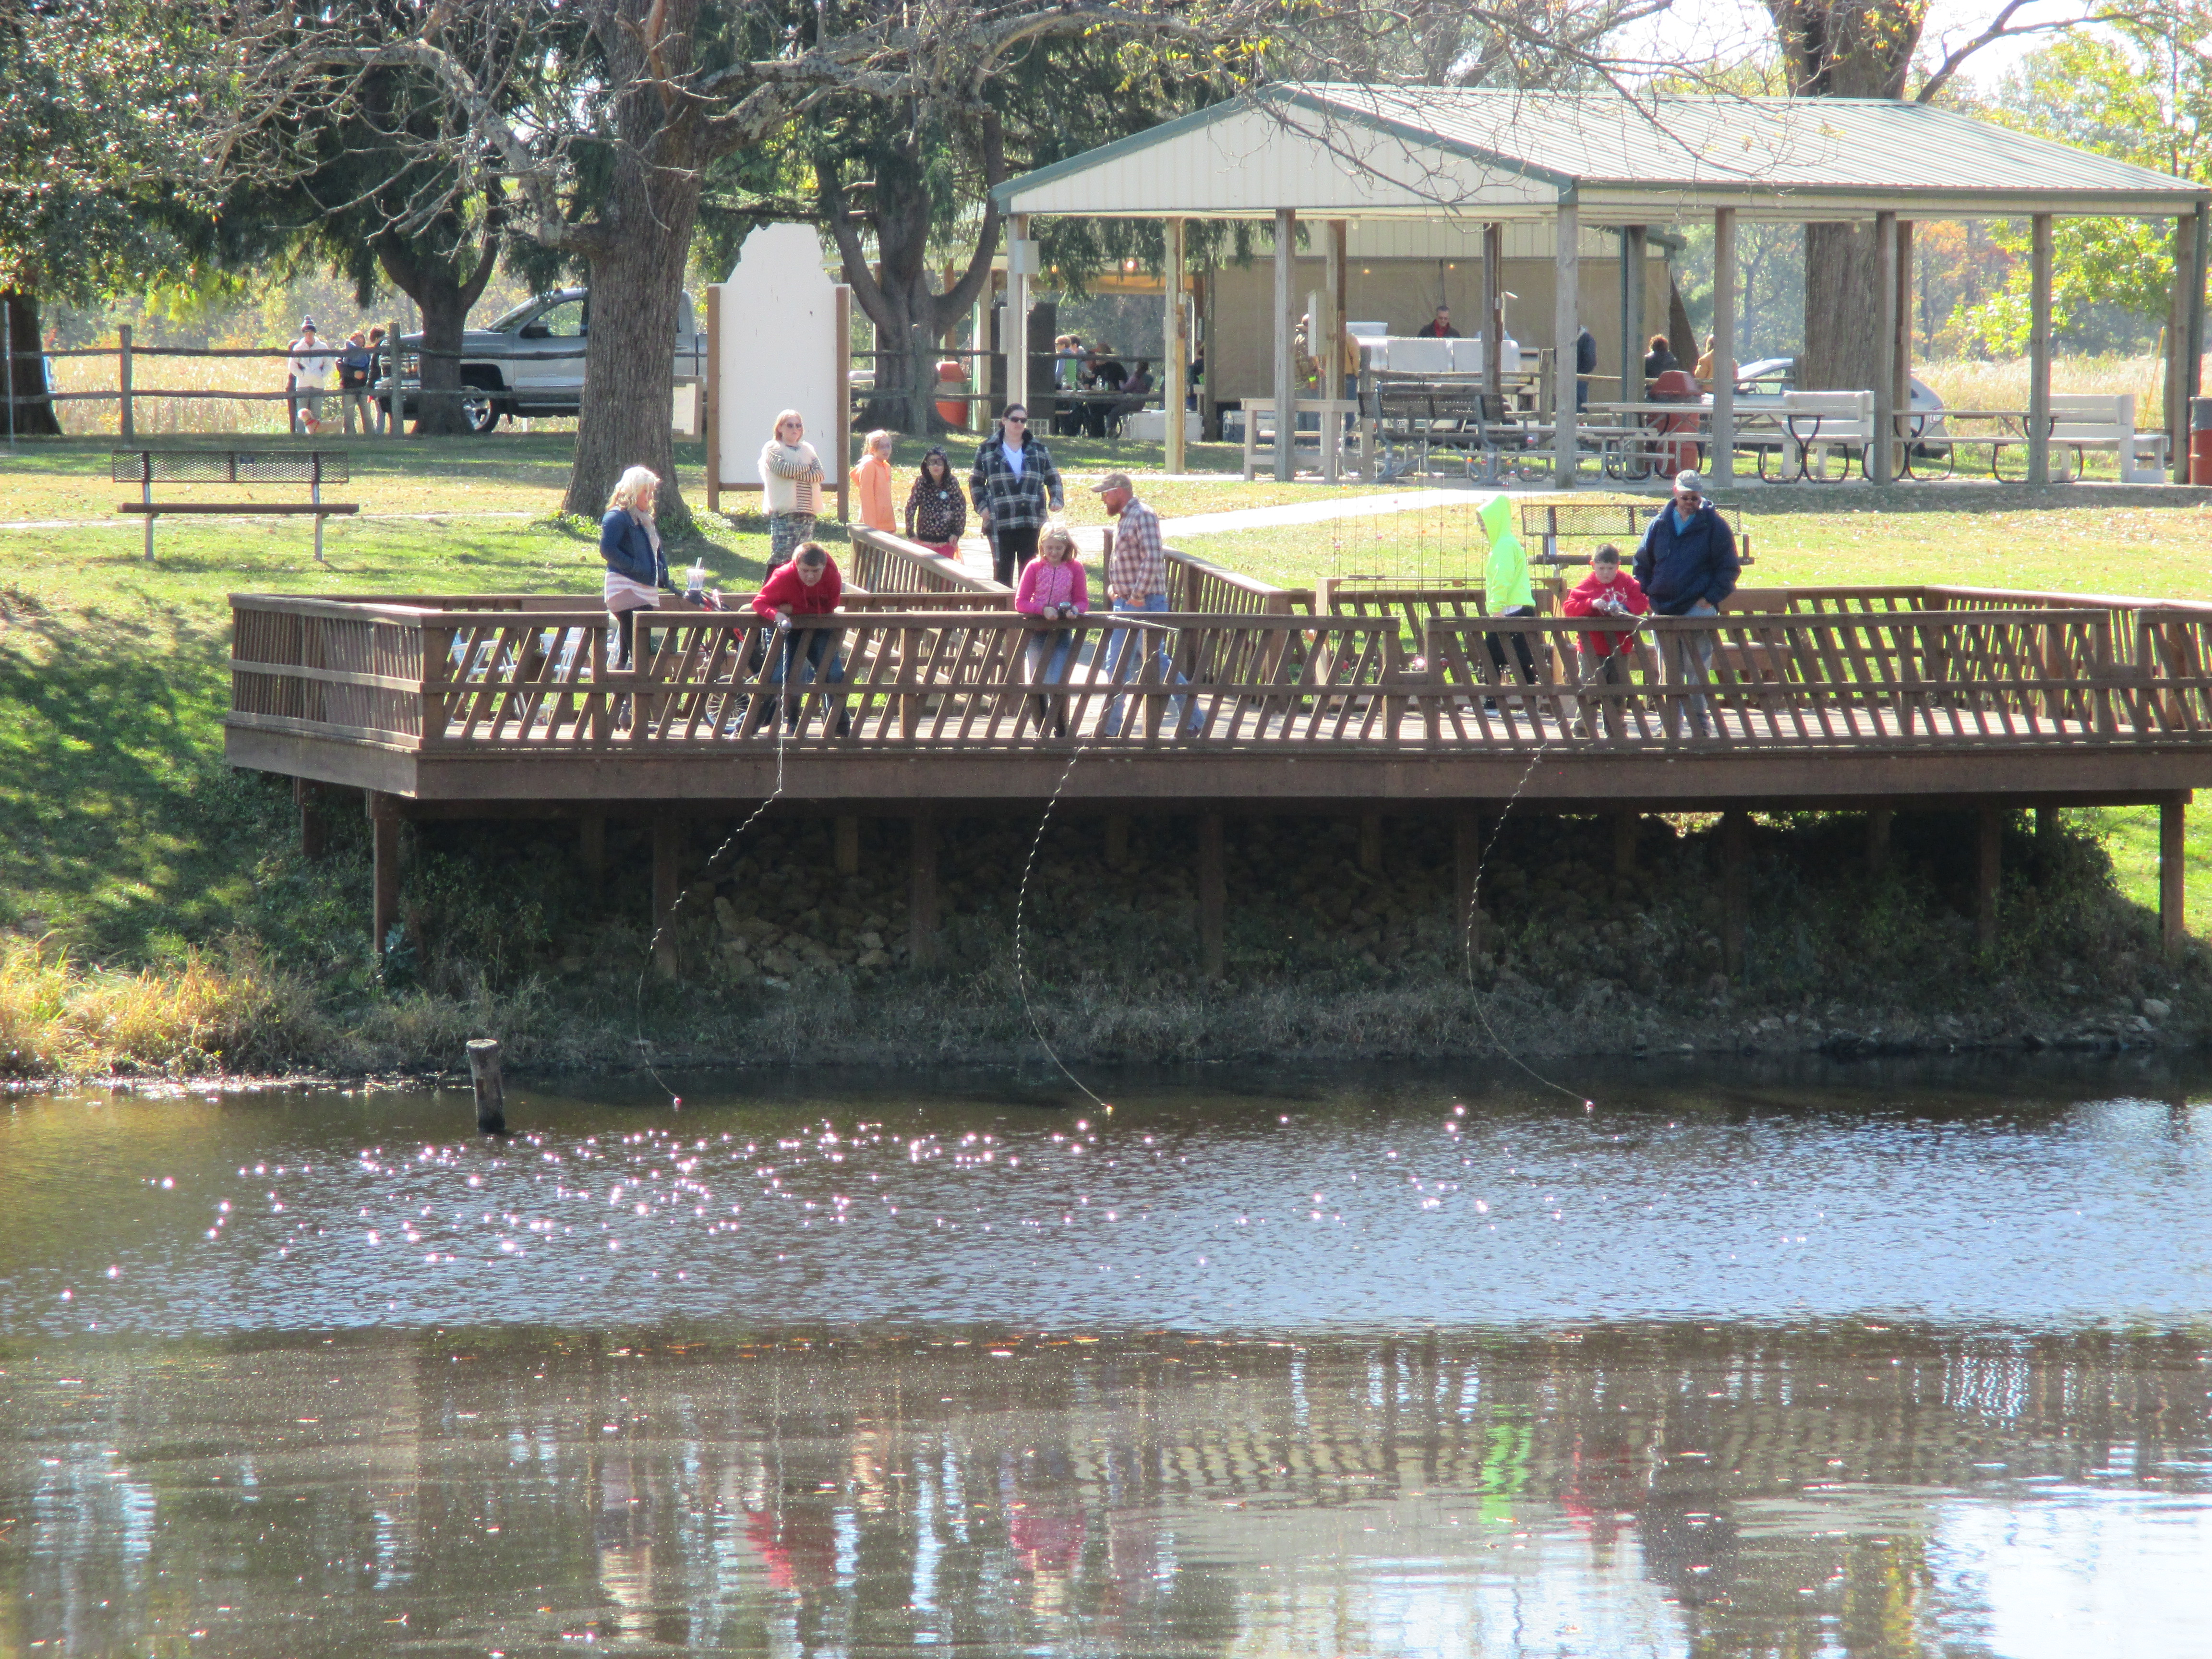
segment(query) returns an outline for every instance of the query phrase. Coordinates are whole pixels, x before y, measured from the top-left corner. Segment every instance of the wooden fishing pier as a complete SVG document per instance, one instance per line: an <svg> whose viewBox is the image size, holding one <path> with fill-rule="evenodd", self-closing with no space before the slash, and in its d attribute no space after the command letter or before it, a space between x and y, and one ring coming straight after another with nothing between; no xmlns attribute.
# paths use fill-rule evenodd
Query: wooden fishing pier
<svg viewBox="0 0 2212 1659"><path fill-rule="evenodd" d="M400 823L411 818L574 818L588 851L611 817L653 822L655 919L676 903L684 819L733 817L779 791L777 810L836 817L840 864L856 860L860 818L901 817L912 825L911 956L930 960L936 916L936 822L957 815L1036 811L1049 799L1069 817L1105 817L1110 842L1135 812L1196 816L1204 959L1220 962L1224 817L1259 813L1450 817L1464 902L1484 822L1505 810L1571 814L1720 811L1732 881L1728 954L1740 960L1744 813L1764 810L1864 810L1877 842L1897 809L1978 811L1978 913L1984 938L1994 932L2002 812L2012 808L2155 804L2161 809L2161 921L2169 947L2181 940L2183 813L2212 766L2212 605L1949 586L1741 589L1718 617L1646 620L1620 684L1583 684L1577 637L1605 619L1484 616L1479 587L1351 581L1288 590L1171 554L1174 613L1075 623L1066 668L1047 682L1026 648L1039 633L1002 588L906 542L857 531L844 610L795 623L787 652L798 662L818 630L842 682L775 684L786 650L748 610L640 611L632 666L613 661L605 613L590 596L468 595L343 599L235 594L228 760L297 780L307 836L332 791L359 791L375 830L374 937L382 943L397 914ZM1530 647L1536 682L1499 672L1485 637L1520 635ZM1711 647L1705 678L1681 670L1684 635Z"/></svg>

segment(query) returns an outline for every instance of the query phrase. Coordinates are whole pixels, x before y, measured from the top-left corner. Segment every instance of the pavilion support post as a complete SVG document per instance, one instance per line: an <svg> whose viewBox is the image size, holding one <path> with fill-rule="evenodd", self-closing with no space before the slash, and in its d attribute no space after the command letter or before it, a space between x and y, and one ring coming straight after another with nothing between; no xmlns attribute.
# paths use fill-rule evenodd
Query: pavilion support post
<svg viewBox="0 0 2212 1659"><path fill-rule="evenodd" d="M1032 275L1028 267L1033 252L1028 240L1029 216L1018 213L1008 218L1008 273L1006 304L1002 322L1000 346L1006 362L1007 404L1020 404L1026 409L1030 398L1029 319Z"/></svg>
<svg viewBox="0 0 2212 1659"><path fill-rule="evenodd" d="M1383 866L1383 821L1381 813L1369 812L1361 814L1358 823L1358 861L1360 868L1370 872L1379 872Z"/></svg>
<svg viewBox="0 0 2212 1659"><path fill-rule="evenodd" d="M1165 408L1165 470L1171 474L1184 471L1186 465L1188 343L1186 336L1184 279L1185 253L1185 220L1172 216L1165 221L1163 269L1164 289L1164 330Z"/></svg>
<svg viewBox="0 0 2212 1659"><path fill-rule="evenodd" d="M1723 931L1722 940L1724 975L1732 981L1741 977L1745 970L1748 822L1747 812L1732 808L1723 814L1722 832Z"/></svg>
<svg viewBox="0 0 2212 1659"><path fill-rule="evenodd" d="M1324 240L1325 276L1320 316L1314 318L1315 333L1309 348L1320 369L1316 391L1322 401L1335 401L1344 393L1341 343L1345 328L1344 301L1348 232L1346 221L1337 219L1326 222ZM1323 415L1321 450L1323 480L1336 483L1340 477L1343 432L1343 420Z"/></svg>
<svg viewBox="0 0 2212 1659"><path fill-rule="evenodd" d="M2160 804L2160 850L2159 908L2161 944L2166 956L2179 956L2185 942L2185 823L2187 806L2185 798L2178 798Z"/></svg>
<svg viewBox="0 0 2212 1659"><path fill-rule="evenodd" d="M1906 471L1910 452L1906 447L1918 435L1911 395L1913 253L1914 222L1900 219L1898 222L1894 345L1893 357L1893 405L1899 417L1901 441L1893 453L1897 458L1893 468L1893 476Z"/></svg>
<svg viewBox="0 0 2212 1659"><path fill-rule="evenodd" d="M722 337L722 284L714 283L707 287L707 319L708 355L703 380L704 408L702 422L705 461L705 489L708 511L713 513L720 511L720 415L722 395L720 367L721 357L720 345Z"/></svg>
<svg viewBox="0 0 2212 1659"><path fill-rule="evenodd" d="M2201 206L2197 211L2176 217L2173 252L2174 275L2169 323L2163 428L2167 433L2172 482L2189 483L2190 402L2202 389L2202 361L2205 343L2205 290L2208 213Z"/></svg>
<svg viewBox="0 0 2212 1659"><path fill-rule="evenodd" d="M400 822L394 797L378 791L366 792L363 804L371 824L373 863L372 927L374 951L380 959L386 952L389 939L399 919L400 863Z"/></svg>
<svg viewBox="0 0 2212 1659"><path fill-rule="evenodd" d="M1275 417L1274 471L1277 481L1288 483L1294 476L1296 373L1292 313L1294 303L1296 212L1285 207L1274 213L1273 317L1273 396Z"/></svg>
<svg viewBox="0 0 2212 1659"><path fill-rule="evenodd" d="M1478 881L1483 851L1481 820L1478 815L1466 811L1454 819L1455 933L1459 935L1467 959L1479 958L1482 950L1481 914L1477 907Z"/></svg>
<svg viewBox="0 0 2212 1659"><path fill-rule="evenodd" d="M1579 330L1579 262L1580 226L1577 204L1565 199L1559 204L1555 261L1553 404L1555 434L1554 486L1562 489L1573 487L1577 458L1577 435L1576 356Z"/></svg>
<svg viewBox="0 0 2212 1659"><path fill-rule="evenodd" d="M1486 223L1482 236L1484 376L1483 421L1486 428L1503 419L1502 344L1504 335L1502 278L1503 227L1498 222ZM1486 446L1486 477L1493 482L1497 479L1497 451Z"/></svg>
<svg viewBox="0 0 2212 1659"><path fill-rule="evenodd" d="M1627 403L1642 403L1645 392L1643 372L1646 291L1648 285L1648 238L1645 226L1628 226L1623 233L1622 260L1621 398Z"/></svg>
<svg viewBox="0 0 2212 1659"><path fill-rule="evenodd" d="M301 854L312 861L323 856L326 844L326 824L320 809L319 787L313 780L296 776L293 781L295 803L299 814Z"/></svg>
<svg viewBox="0 0 2212 1659"><path fill-rule="evenodd" d="M939 911L937 824L933 811L926 807L917 810L910 821L910 888L908 905L908 950L910 963L916 967L933 967L937 961Z"/></svg>
<svg viewBox="0 0 2212 1659"><path fill-rule="evenodd" d="M1887 870L1890 861L1893 826L1895 815L1893 810L1884 808L1869 811L1865 826L1865 860L1869 874L1878 876Z"/></svg>
<svg viewBox="0 0 2212 1659"><path fill-rule="evenodd" d="M2043 486L2050 482L2050 419L2052 264L2053 259L2052 215L2033 215L2031 256L2031 328L2029 340L2028 483Z"/></svg>
<svg viewBox="0 0 2212 1659"><path fill-rule="evenodd" d="M1711 451L1709 467L1714 486L1725 489L1735 483L1735 387L1736 299L1737 292L1736 209L1719 207L1715 213L1713 322L1715 372L1711 386Z"/></svg>
<svg viewBox="0 0 2212 1659"><path fill-rule="evenodd" d="M839 815L834 821L833 867L839 875L854 875L859 872L860 861L860 820L856 815Z"/></svg>
<svg viewBox="0 0 2212 1659"><path fill-rule="evenodd" d="M1899 293L1899 240L1896 212L1877 211L1875 228L1879 325L1876 337L1887 344L1876 360L1883 366L1875 373L1873 392L1873 441L1868 446L1863 469L1869 482L1883 485L1895 482L1897 414L1894 367Z"/></svg>
<svg viewBox="0 0 2212 1659"><path fill-rule="evenodd" d="M1200 905L1201 975L1208 980L1217 980L1224 976L1225 958L1225 880L1223 817L1219 813L1205 813L1199 820L1198 879Z"/></svg>
<svg viewBox="0 0 2212 1659"><path fill-rule="evenodd" d="M1104 858L1109 867L1118 870L1127 866L1129 861L1130 820L1126 814L1112 814L1104 820Z"/></svg>
<svg viewBox="0 0 2212 1659"><path fill-rule="evenodd" d="M676 977L678 963L674 915L679 898L685 822L675 813L664 811L654 817L652 826L652 907L651 923L655 972L662 978Z"/></svg>
<svg viewBox="0 0 2212 1659"><path fill-rule="evenodd" d="M1974 866L1976 943L1979 948L1989 949L1996 943L1999 895L2001 884L2003 812L1997 807L1986 805L1978 809Z"/></svg>

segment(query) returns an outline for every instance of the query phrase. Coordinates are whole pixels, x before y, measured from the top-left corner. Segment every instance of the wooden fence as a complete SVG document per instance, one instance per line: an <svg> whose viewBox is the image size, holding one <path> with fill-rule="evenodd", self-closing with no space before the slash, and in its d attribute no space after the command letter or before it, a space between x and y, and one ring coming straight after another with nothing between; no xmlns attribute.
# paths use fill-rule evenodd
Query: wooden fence
<svg viewBox="0 0 2212 1659"><path fill-rule="evenodd" d="M236 595L232 725L425 752L683 752L778 743L779 712L796 720L791 740L811 746L976 752L1083 744L1186 753L1558 750L1564 753L2212 744L2212 606L1872 589L1819 591L1710 618L1647 618L1625 656L1620 684L1593 679L1582 641L1617 619L1425 616L1409 644L1398 617L1242 612L1089 618L1054 631L1003 611L905 609L803 619L780 638L747 612L639 611L634 667L613 666L605 614L571 600L355 601ZM1489 646L1516 634L1531 645L1535 683L1501 672Z"/></svg>

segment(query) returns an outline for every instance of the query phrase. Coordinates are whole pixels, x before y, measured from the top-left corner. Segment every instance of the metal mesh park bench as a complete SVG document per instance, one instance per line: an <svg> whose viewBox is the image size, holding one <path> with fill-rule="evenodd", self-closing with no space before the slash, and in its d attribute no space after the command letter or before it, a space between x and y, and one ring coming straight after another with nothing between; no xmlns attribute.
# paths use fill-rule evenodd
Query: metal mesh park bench
<svg viewBox="0 0 2212 1659"><path fill-rule="evenodd" d="M1591 550L1609 540L1621 546L1625 562L1632 561L1635 550L1661 503L1651 500L1584 501L1554 502L1524 501L1520 503L1520 535L1535 564L1553 567L1589 564ZM1739 558L1743 564L1753 564L1752 538L1735 508L1714 501L1715 507L1735 534ZM1589 550L1562 553L1564 543L1588 543Z"/></svg>
<svg viewBox="0 0 2212 1659"><path fill-rule="evenodd" d="M321 497L324 484L349 483L349 459L343 452L279 451L117 450L112 453L112 481L140 486L141 500L120 503L119 514L144 515L146 560L153 561L155 520L167 514L313 515L315 559L324 562L324 520L330 516L358 514L359 504L327 502ZM309 501L272 502L156 501L153 491L155 484L211 484L304 483L309 487Z"/></svg>

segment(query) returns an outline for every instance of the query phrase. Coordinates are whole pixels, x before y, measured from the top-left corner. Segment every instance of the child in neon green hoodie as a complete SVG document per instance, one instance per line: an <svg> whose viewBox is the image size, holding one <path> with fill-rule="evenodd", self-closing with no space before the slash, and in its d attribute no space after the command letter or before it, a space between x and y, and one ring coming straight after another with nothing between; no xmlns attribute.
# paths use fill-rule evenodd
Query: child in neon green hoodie
<svg viewBox="0 0 2212 1659"><path fill-rule="evenodd" d="M1510 501L1502 493L1492 493L1477 502L1476 516L1490 543L1485 566L1485 608L1487 614L1498 617L1532 617L1537 614L1525 550L1512 526ZM1516 633L1510 636L1523 684L1534 684L1537 677L1528 635ZM1502 681L1507 666L1504 638L1496 633L1485 635L1488 651ZM1494 702L1486 698L1486 708L1494 709Z"/></svg>

